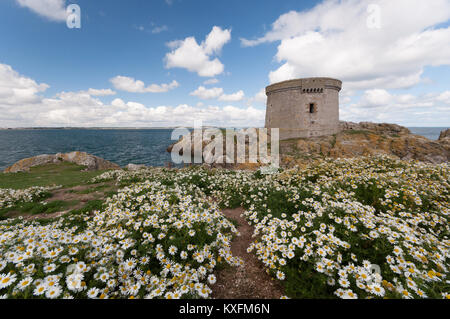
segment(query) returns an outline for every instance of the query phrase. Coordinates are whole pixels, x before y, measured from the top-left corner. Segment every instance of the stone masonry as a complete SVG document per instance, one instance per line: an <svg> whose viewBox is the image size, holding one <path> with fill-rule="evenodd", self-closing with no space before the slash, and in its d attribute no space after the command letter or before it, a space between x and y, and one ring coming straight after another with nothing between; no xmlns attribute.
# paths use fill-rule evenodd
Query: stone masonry
<svg viewBox="0 0 450 319"><path fill-rule="evenodd" d="M339 92L343 84L340 80L329 78L303 78L276 83L266 88L267 102L265 125L266 128L280 128L280 139L285 140L295 138L304 138L329 135L335 134L339 132Z"/></svg>

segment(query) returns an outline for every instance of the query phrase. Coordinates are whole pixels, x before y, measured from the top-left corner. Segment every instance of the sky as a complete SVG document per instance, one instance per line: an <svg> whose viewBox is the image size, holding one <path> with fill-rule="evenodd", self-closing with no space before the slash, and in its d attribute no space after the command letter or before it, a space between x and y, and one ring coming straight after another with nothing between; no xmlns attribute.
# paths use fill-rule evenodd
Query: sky
<svg viewBox="0 0 450 319"><path fill-rule="evenodd" d="M296 78L320 76L337 78L344 82L340 96L340 119L355 122L365 121L395 123L406 126L449 127L450 120L450 0L333 0L315 1L281 0L0 0L0 127L51 127L72 126L95 127L154 127L193 126L195 120L202 120L203 124L224 127L263 126L265 115L265 87L273 83ZM78 17L71 8L74 3L80 9Z"/></svg>

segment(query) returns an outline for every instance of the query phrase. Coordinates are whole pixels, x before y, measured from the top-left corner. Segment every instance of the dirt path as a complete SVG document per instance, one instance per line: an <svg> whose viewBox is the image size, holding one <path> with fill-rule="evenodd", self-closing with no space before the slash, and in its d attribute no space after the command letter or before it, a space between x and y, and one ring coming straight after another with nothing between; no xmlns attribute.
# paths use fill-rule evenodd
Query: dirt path
<svg viewBox="0 0 450 319"><path fill-rule="evenodd" d="M244 267L232 267L216 272L217 282L212 287L213 292L212 297L218 299L278 299L284 294L281 285L267 274L264 266L256 257L253 253L247 253L247 249L252 241L253 227L249 225L245 219L240 216L244 211L243 208L223 210L223 214L228 218L238 222L238 230L242 236L236 236L231 243L231 249L233 256L237 256L243 259L244 263Z"/></svg>
<svg viewBox="0 0 450 319"><path fill-rule="evenodd" d="M57 218L73 210L84 208L89 201L99 200L104 201L107 196L107 192L115 191L119 188L112 182L101 182L103 183L81 185L65 188L59 188L51 191L51 196L40 202L44 202L51 203L56 201L67 202L75 202L60 208L62 209L60 211L49 213L46 212L37 214L31 214L28 212L23 212L15 210L11 210L3 215L10 218L21 216L26 220L45 219L52 219Z"/></svg>

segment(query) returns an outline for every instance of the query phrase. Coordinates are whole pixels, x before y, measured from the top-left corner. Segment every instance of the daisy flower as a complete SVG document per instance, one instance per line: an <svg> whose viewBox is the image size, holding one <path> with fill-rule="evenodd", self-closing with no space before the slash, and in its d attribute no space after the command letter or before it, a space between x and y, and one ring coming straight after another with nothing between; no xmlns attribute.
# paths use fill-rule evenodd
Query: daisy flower
<svg viewBox="0 0 450 319"><path fill-rule="evenodd" d="M93 299L97 297L97 296L100 291L98 288L94 287L90 289L87 291L87 295L89 299L90 298Z"/></svg>
<svg viewBox="0 0 450 319"><path fill-rule="evenodd" d="M208 276L208 283L212 285L216 283L216 279L215 275L212 274Z"/></svg>
<svg viewBox="0 0 450 319"><path fill-rule="evenodd" d="M1 289L5 288L9 286L14 282L16 281L16 274L12 274L12 276L9 272L8 274L0 274L0 289Z"/></svg>
<svg viewBox="0 0 450 319"><path fill-rule="evenodd" d="M48 287L45 293L45 297L50 299L54 299L60 296L61 292L61 288L59 286L55 285L56 286Z"/></svg>
<svg viewBox="0 0 450 319"><path fill-rule="evenodd" d="M277 275L276 273L277 279L282 280L286 279L285 278L285 274L283 272L279 271L277 271Z"/></svg>
<svg viewBox="0 0 450 319"><path fill-rule="evenodd" d="M39 296L45 293L47 289L46 285L44 284L41 284L37 285L33 292L33 295L38 296Z"/></svg>
<svg viewBox="0 0 450 319"><path fill-rule="evenodd" d="M17 286L20 290L23 290L29 286L33 281L34 280L30 277L25 277L27 278L22 279Z"/></svg>

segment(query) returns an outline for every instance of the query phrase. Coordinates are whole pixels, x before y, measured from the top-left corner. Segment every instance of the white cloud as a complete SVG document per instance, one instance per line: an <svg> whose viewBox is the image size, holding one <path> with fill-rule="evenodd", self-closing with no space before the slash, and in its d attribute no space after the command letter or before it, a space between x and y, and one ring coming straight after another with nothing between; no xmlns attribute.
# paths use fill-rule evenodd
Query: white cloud
<svg viewBox="0 0 450 319"><path fill-rule="evenodd" d="M243 91L241 90L232 94L224 94L224 90L222 88L218 88L216 87L208 89L203 86L199 86L196 90L190 93L191 96L196 96L201 99L206 100L213 99L217 99L221 101L234 102L241 101L244 97L245 95Z"/></svg>
<svg viewBox="0 0 450 319"><path fill-rule="evenodd" d="M200 86L194 91L189 94L192 96L196 96L201 99L205 100L212 99L216 99L220 97L223 93L224 92L222 88L212 88L208 89L203 86Z"/></svg>
<svg viewBox="0 0 450 319"><path fill-rule="evenodd" d="M256 103L257 104L263 105L265 106L267 101L267 97L265 88L262 88L261 90L257 92L254 96L248 99L248 103L251 105Z"/></svg>
<svg viewBox="0 0 450 319"><path fill-rule="evenodd" d="M54 21L65 21L67 17L66 9L65 0L15 0L20 6L28 8L34 12L42 16Z"/></svg>
<svg viewBox="0 0 450 319"><path fill-rule="evenodd" d="M449 95L449 91L438 94L434 93L430 93L418 96L410 94L394 94L382 89L374 89L370 90L366 90L357 103L349 105L353 107L366 108L372 108L389 107L397 109L426 108L440 107L443 108L450 108L450 100L447 96Z"/></svg>
<svg viewBox="0 0 450 319"><path fill-rule="evenodd" d="M102 96L115 95L116 93L116 92L110 89L96 89L88 88L90 89L86 92L90 95L93 96Z"/></svg>
<svg viewBox="0 0 450 319"><path fill-rule="evenodd" d="M446 91L442 93L436 98L439 101L444 102L449 105L450 105L450 91Z"/></svg>
<svg viewBox="0 0 450 319"><path fill-rule="evenodd" d="M199 45L194 37L189 37L183 40L173 41L167 44L173 50L165 55L165 63L167 68L184 68L192 72L196 72L199 76L206 77L213 77L220 74L224 71L224 66L217 57L213 59L213 55L219 54L224 45L231 40L231 30L227 29L223 30L220 27L214 26L212 30L203 42Z"/></svg>
<svg viewBox="0 0 450 319"><path fill-rule="evenodd" d="M382 89L374 89L364 91L361 97L352 103L348 101L341 103L340 112L340 116L341 120L345 120L358 122L362 121L381 122L396 123L407 126L449 126L450 110L450 91L446 91L441 93L430 93L416 96L411 94L394 94Z"/></svg>
<svg viewBox="0 0 450 319"><path fill-rule="evenodd" d="M99 99L94 98L85 93L63 92L54 98L44 99L38 104L22 104L12 108L4 108L0 104L0 127L49 126L64 126L103 127L107 126L118 127L141 127L164 126L193 126L195 120L201 119L205 125L224 126L262 126L264 122L264 111L253 108L241 108L229 105L224 107L199 105L193 106L183 104L176 106L164 106L148 107L143 104L130 101L126 102L119 98L112 101L110 105L102 103Z"/></svg>
<svg viewBox="0 0 450 319"><path fill-rule="evenodd" d="M108 103L104 103L96 94L100 96L114 91L92 89L76 92L61 92L50 98L41 95L49 86L22 75L7 65L0 64L0 127L48 126L125 127L180 126L192 126L195 119L202 119L204 124L223 127L244 126L260 126L264 125L265 110L252 107L242 108L231 105L222 107L200 103L194 106L184 104L173 106L166 105L151 107L131 101L125 101L119 97ZM340 113L342 120L383 122L396 123L407 126L449 126L450 110L450 91L430 93L416 96L411 94L394 94L382 89L365 90L359 99L350 99L352 92L344 89L341 96L350 100L341 101ZM206 98L208 91L211 98L218 99L224 95L223 89L218 88L217 92L200 90ZM263 89L257 95L262 95Z"/></svg>
<svg viewBox="0 0 450 319"><path fill-rule="evenodd" d="M424 66L450 65L450 27L438 27L450 19L450 0L432 0L428 1L416 0L345 0L339 1L327 0L309 10L301 12L292 11L282 15L273 24L271 30L262 37L255 40L240 39L244 46L251 46L266 42L280 41L275 59L283 65L269 74L271 83L298 77L319 76L329 76L338 78L344 81L344 87L352 89L362 89L377 88L381 89L410 87L420 82ZM369 28L367 22L370 15L367 11L369 4L376 4L380 7L381 29Z"/></svg>
<svg viewBox="0 0 450 319"><path fill-rule="evenodd" d="M112 93L114 91L107 89L102 90L92 89L76 92L61 92L50 98L38 95L49 87L45 84L39 84L32 79L19 74L8 65L0 64L0 127L24 127L57 126L113 127L141 127L164 126L193 126L194 120L201 119L205 125L224 126L262 126L264 122L264 111L253 108L241 108L230 105L223 107L199 104L195 106L183 104L175 106L163 106L149 107L143 104L131 101L127 102L120 98L116 98L109 104L103 103L95 94L99 96Z"/></svg>
<svg viewBox="0 0 450 319"><path fill-rule="evenodd" d="M152 26L150 30L142 25L138 25L134 24L133 27L134 28L140 31L154 34L158 34L169 30L168 26L166 25L157 26L152 22L151 24Z"/></svg>
<svg viewBox="0 0 450 319"><path fill-rule="evenodd" d="M150 31L154 34L158 34L160 33L168 30L168 27L165 25L161 26L152 27L154 28Z"/></svg>
<svg viewBox="0 0 450 319"><path fill-rule="evenodd" d="M230 102L234 102L241 101L244 97L245 95L243 91L241 90L237 92L232 94L224 94L219 97L219 100L224 101Z"/></svg>
<svg viewBox="0 0 450 319"><path fill-rule="evenodd" d="M206 40L202 43L202 47L206 55L216 54L220 54L222 48L225 44L231 40L231 29L227 29L223 30L220 27L214 26L211 32L207 35Z"/></svg>
<svg viewBox="0 0 450 319"><path fill-rule="evenodd" d="M46 83L39 84L30 78L21 75L16 71L11 68L11 66L4 64L0 64L0 104L12 105L24 103L37 103L41 101L42 97L36 94L43 92L49 87Z"/></svg>
<svg viewBox="0 0 450 319"><path fill-rule="evenodd" d="M219 83L219 80L215 78L211 78L213 79L209 79L203 82L203 84L208 85L216 84Z"/></svg>
<svg viewBox="0 0 450 319"><path fill-rule="evenodd" d="M179 83L174 80L169 84L153 84L146 86L144 82L139 80L135 80L135 79L131 77L121 76L117 76L109 80L117 90L119 90L136 93L160 93L167 92L178 87Z"/></svg>
<svg viewBox="0 0 450 319"><path fill-rule="evenodd" d="M127 105L126 104L122 99L118 98L114 99L111 103L111 105L115 106L119 108L123 108Z"/></svg>

